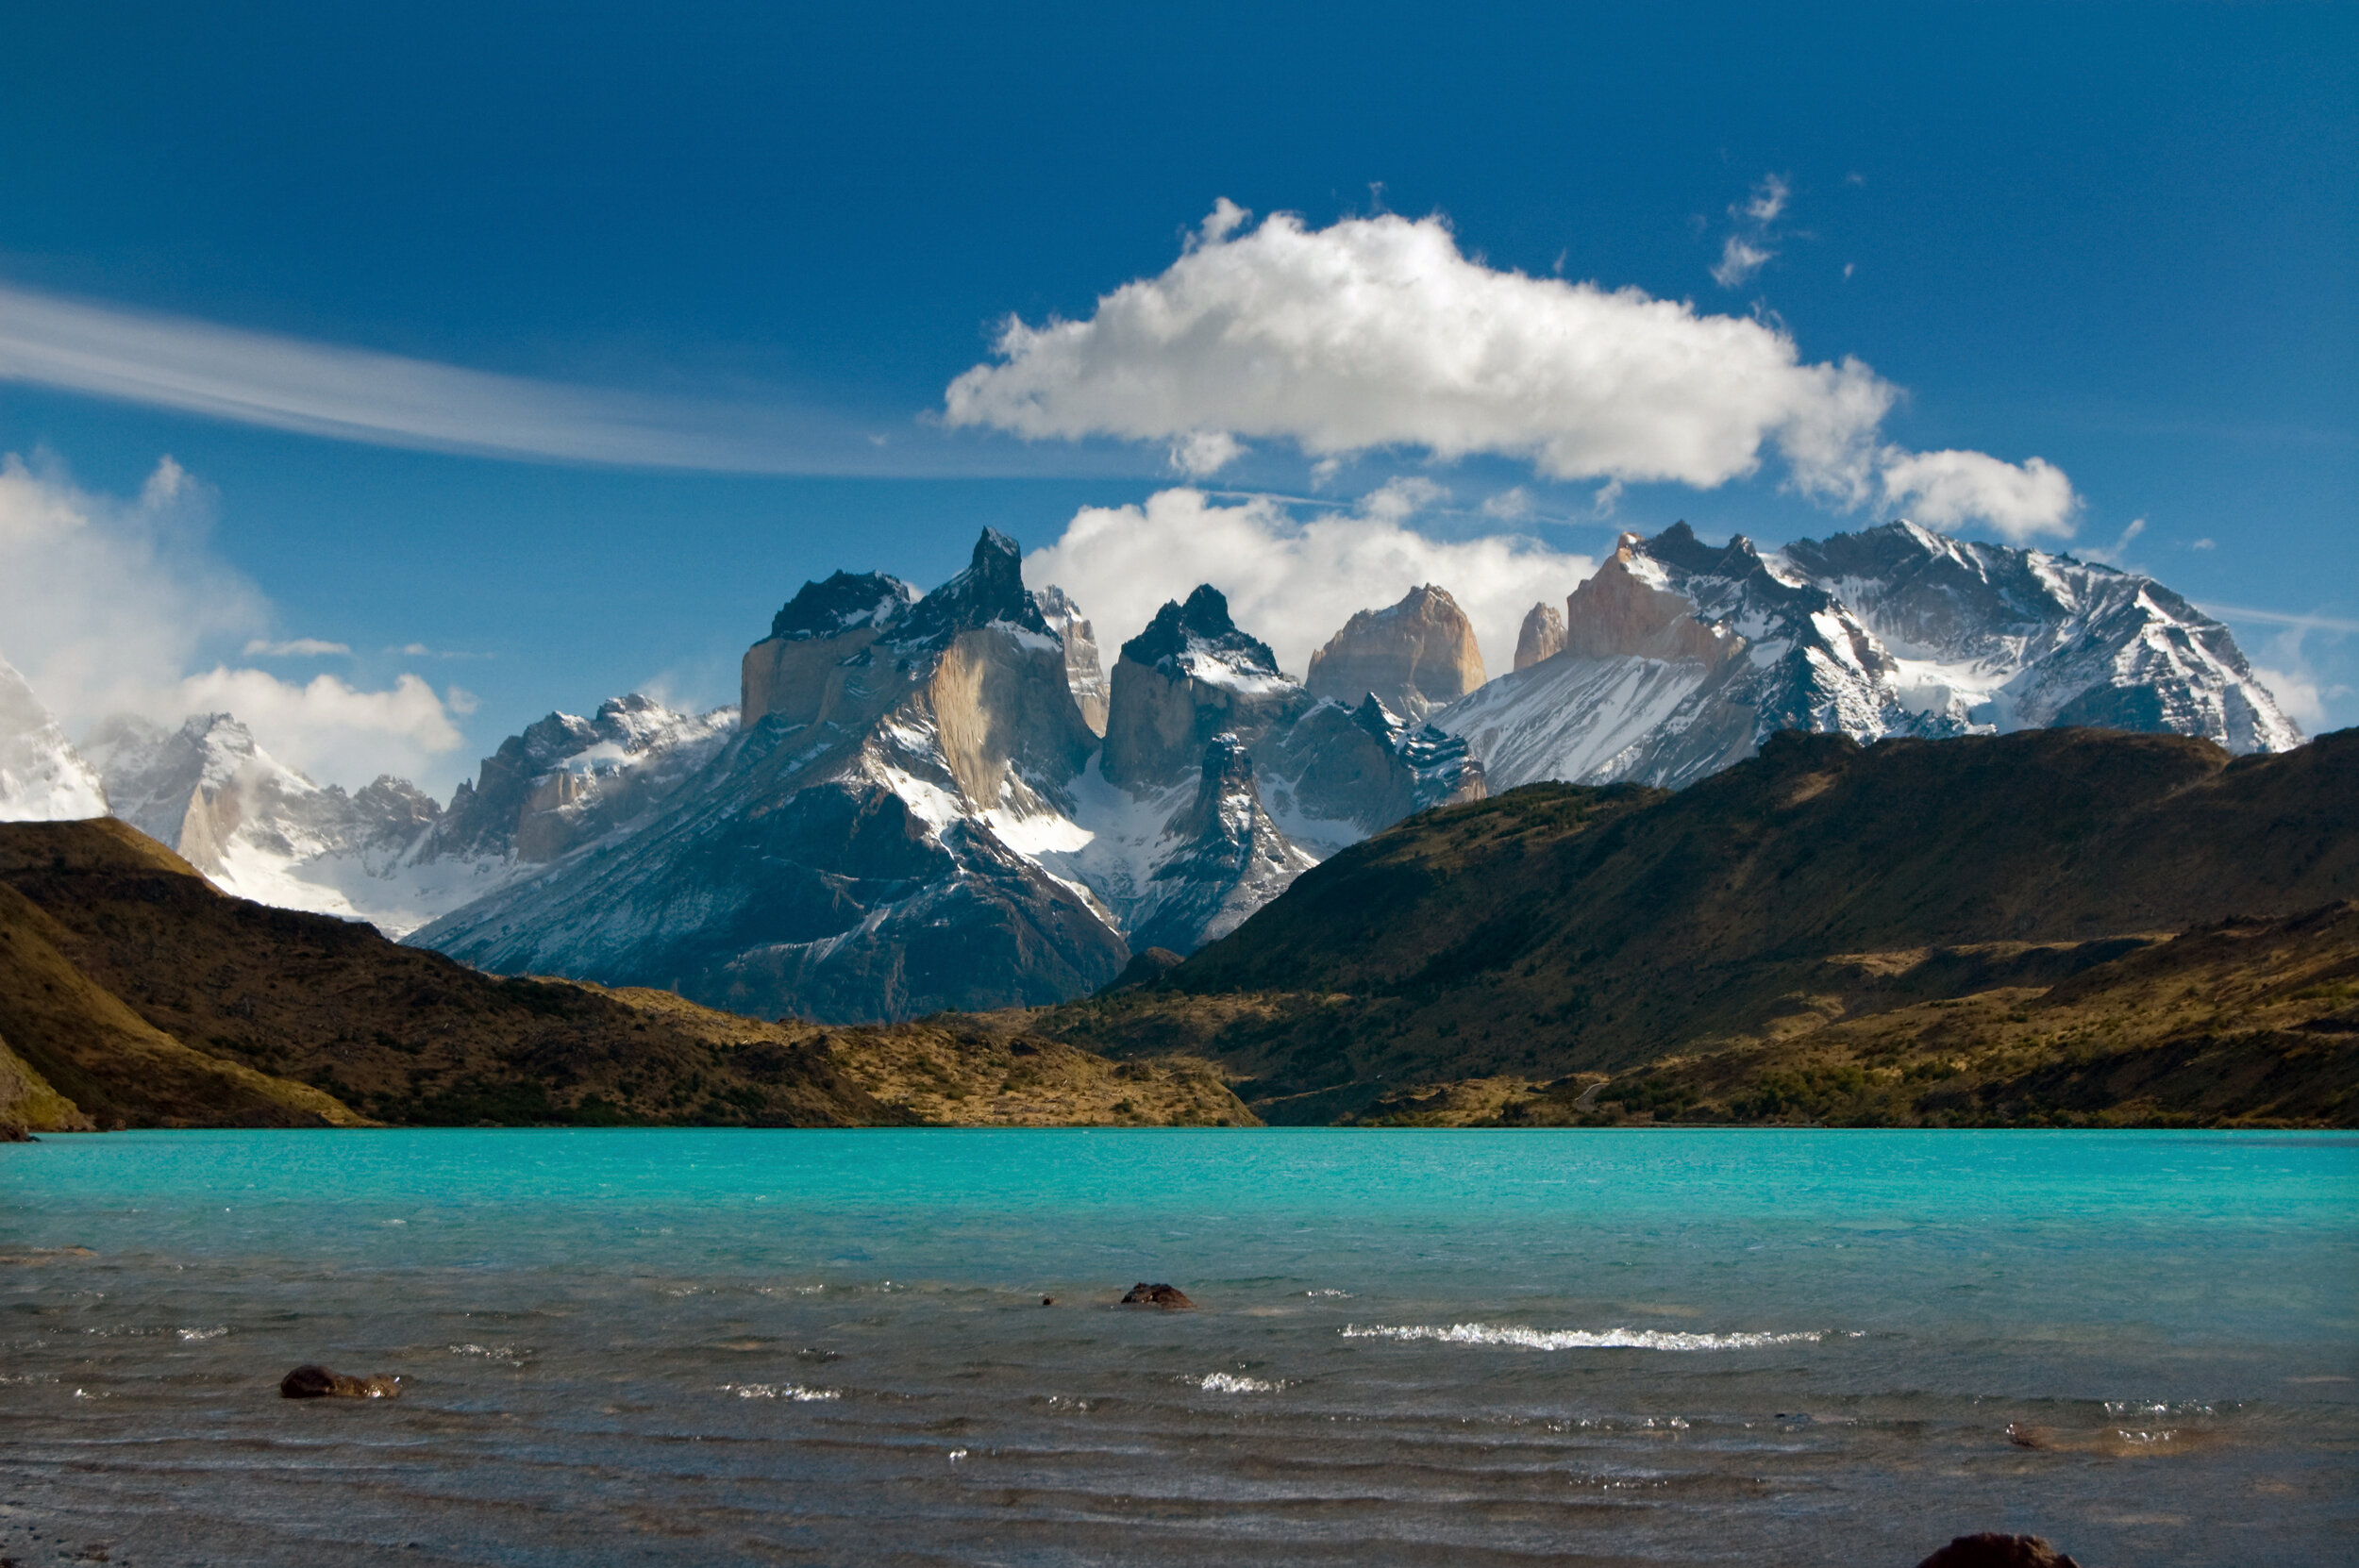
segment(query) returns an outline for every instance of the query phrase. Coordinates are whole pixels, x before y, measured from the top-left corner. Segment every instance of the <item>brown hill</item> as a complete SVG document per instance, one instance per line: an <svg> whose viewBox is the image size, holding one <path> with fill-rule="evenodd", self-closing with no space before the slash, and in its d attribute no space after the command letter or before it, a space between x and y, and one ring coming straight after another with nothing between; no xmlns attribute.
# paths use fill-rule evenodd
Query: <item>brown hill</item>
<svg viewBox="0 0 2359 1568"><path fill-rule="evenodd" d="M2205 742L2170 736L2069 730L1860 747L1843 737L1780 735L1755 759L1681 792L1543 785L1416 817L1326 861L1239 929L1149 986L1032 1014L1033 1028L1108 1052L1205 1051L1248 1077L1247 1100L1271 1120L1330 1120L1414 1084L1613 1072L1738 1041L1776 1039L1938 999L2054 986L2183 929L2233 917L2280 917L2359 895L2359 732L2337 732L2289 754L2234 759Z"/></svg>
<svg viewBox="0 0 2359 1568"><path fill-rule="evenodd" d="M104 1126L311 1126L375 1121L410 1125L606 1123L843 1126L950 1121L1251 1121L1200 1064L1114 1064L1063 1045L946 1024L866 1031L758 1021L694 1006L668 993L484 975L434 952L392 943L369 926L262 906L222 894L176 856L118 821L0 826L0 1037L55 1093ZM16 1118L37 1127L71 1126L55 1109Z"/></svg>
<svg viewBox="0 0 2359 1568"><path fill-rule="evenodd" d="M1807 1123L1850 1126L2350 1126L2359 1122L2359 905L2343 903L2280 921L2228 921L2143 947L2051 986L2003 987L1676 1058L1609 1078L1582 1075L1545 1085L1507 1076L1386 1095L1354 1120L1397 1126L1601 1126L1650 1121Z"/></svg>

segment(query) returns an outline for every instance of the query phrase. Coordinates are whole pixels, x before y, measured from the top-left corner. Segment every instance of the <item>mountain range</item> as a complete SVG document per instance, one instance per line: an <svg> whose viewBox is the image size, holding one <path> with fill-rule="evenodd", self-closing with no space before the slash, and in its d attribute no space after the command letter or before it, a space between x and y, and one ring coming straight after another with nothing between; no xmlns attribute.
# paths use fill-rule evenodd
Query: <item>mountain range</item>
<svg viewBox="0 0 2359 1568"><path fill-rule="evenodd" d="M583 718L555 712L504 742L445 807L393 777L348 794L283 767L229 715L197 715L174 731L131 717L105 720L75 749L10 670L0 676L0 817L85 816L108 804L232 892L357 919L485 968L655 987L737 1011L844 1023L1060 1002L1109 985L1138 952L1186 954L1227 936L1310 868L1414 813L1538 780L1687 787L1756 754L1780 730L1936 740L2086 725L2204 738L2237 755L2283 751L2301 742L2222 626L2150 578L2044 552L1972 543L1901 523L1765 553L1741 538L1715 548L1680 525L1648 540L1631 533L1564 605L1533 607L1512 672L1488 680L1469 624L1447 591L1430 584L1349 620L1295 680L1207 585L1169 603L1105 665L1084 610L1053 586L1026 586L1015 543L987 530L963 572L925 595L890 575L845 572L803 585L744 656L740 707L690 715L630 694Z"/></svg>

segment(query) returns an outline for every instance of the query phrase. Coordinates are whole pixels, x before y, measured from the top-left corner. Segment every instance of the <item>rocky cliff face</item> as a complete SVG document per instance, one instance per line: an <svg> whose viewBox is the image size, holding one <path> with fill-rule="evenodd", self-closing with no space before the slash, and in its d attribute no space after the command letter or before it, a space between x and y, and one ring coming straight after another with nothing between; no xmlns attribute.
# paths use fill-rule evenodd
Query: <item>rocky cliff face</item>
<svg viewBox="0 0 2359 1568"><path fill-rule="evenodd" d="M1566 644L1564 615L1552 605L1543 602L1535 604L1521 624L1514 664L1515 670L1520 671L1561 653Z"/></svg>
<svg viewBox="0 0 2359 1568"><path fill-rule="evenodd" d="M415 901L432 902L432 892L403 884L402 873L426 846L443 813L438 804L405 780L383 776L356 793L315 783L259 747L247 728L229 714L199 714L172 731L132 715L115 715L94 726L85 744L109 787L114 814L178 853L225 891L261 902L354 919L377 917L395 929L409 928L424 917Z"/></svg>
<svg viewBox="0 0 2359 1568"><path fill-rule="evenodd" d="M1996 732L2076 725L2205 737L2239 755L2285 750L2301 742L2300 733L2259 683L2227 628L2152 578L2038 551L1966 542L1902 522L1861 533L1797 542L1780 552L1781 562L1849 607L1893 659L1899 700L1911 711Z"/></svg>
<svg viewBox="0 0 2359 1568"><path fill-rule="evenodd" d="M1132 914L1130 941L1137 950L1157 947L1185 953L1227 934L1317 861L1313 856L1289 841L1271 819L1259 795L1251 755L1238 736L1216 735L1206 747L1195 797L1166 826L1171 850L1157 864Z"/></svg>
<svg viewBox="0 0 2359 1568"><path fill-rule="evenodd" d="M724 708L700 715L675 711L640 693L604 702L589 719L554 711L506 741L480 764L477 780L460 783L420 858L512 861L524 866L551 863L583 845L646 818L707 762L737 730L735 712Z"/></svg>
<svg viewBox="0 0 2359 1568"><path fill-rule="evenodd" d="M1183 603L1166 602L1145 630L1122 645L1112 677L1112 699L1101 770L1106 779L1136 790L1167 786L1195 777L1207 745L1216 734L1232 735L1249 750L1274 728L1290 724L1310 703L1302 687L1280 672L1269 646L1234 626L1224 594L1202 584Z"/></svg>
<svg viewBox="0 0 2359 1568"><path fill-rule="evenodd" d="M2206 736L2237 752L2282 749L2300 741L2221 626L2152 580L2035 551L1961 543L1904 523L1765 554L1739 536L1724 548L1706 545L1681 524L1650 540L1626 533L1612 558L1567 600L1564 649L1488 686L1437 716L1439 726L1466 739L1497 788L1548 778L1683 785L1748 757L1782 728L1839 733L1863 741L1896 735L1946 736L2079 724Z"/></svg>
<svg viewBox="0 0 2359 1568"><path fill-rule="evenodd" d="M55 719L12 665L0 659L0 821L45 821L80 819L107 815L108 804L99 774L73 746Z"/></svg>
<svg viewBox="0 0 2359 1568"><path fill-rule="evenodd" d="M1447 591L1428 584L1412 589L1402 600L1385 609L1358 612L1326 645L1313 654L1304 685L1313 694L1353 704L1372 692L1386 708L1414 723L1483 685L1486 676L1472 626Z"/></svg>
<svg viewBox="0 0 2359 1568"><path fill-rule="evenodd" d="M1093 626L1062 590L1052 585L1036 591L1033 597L1046 623L1063 643L1068 684L1084 721L1093 733L1102 737L1107 727L1110 701L1108 678L1101 663Z"/></svg>

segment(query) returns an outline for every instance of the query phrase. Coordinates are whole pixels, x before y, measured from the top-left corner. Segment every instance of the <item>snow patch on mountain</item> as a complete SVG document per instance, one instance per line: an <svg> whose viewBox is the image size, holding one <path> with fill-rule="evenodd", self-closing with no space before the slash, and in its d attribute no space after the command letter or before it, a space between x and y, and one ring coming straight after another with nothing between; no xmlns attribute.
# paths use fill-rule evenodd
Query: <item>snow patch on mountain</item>
<svg viewBox="0 0 2359 1568"><path fill-rule="evenodd" d="M0 821L51 821L76 820L108 815L108 802L100 775L69 741L59 725L13 666L0 658Z"/></svg>
<svg viewBox="0 0 2359 1568"><path fill-rule="evenodd" d="M553 713L485 760L479 780L460 786L447 810L405 780L383 776L355 793L316 783L259 747L247 728L229 714L195 714L175 731L127 713L102 721L86 740L90 757L110 787L115 814L180 853L226 892L264 903L371 923L398 938L590 842L625 830L644 817L735 728L731 710L682 715L637 695L609 702L591 719Z"/></svg>
<svg viewBox="0 0 2359 1568"><path fill-rule="evenodd" d="M1564 648L1497 679L1436 716L1438 726L1465 739L1498 788L1551 777L1587 783L1627 779L1677 787L1752 755L1765 737L1786 727L1846 734L1864 742L1895 735L1943 736L2077 724L2201 735L2238 754L2298 745L2301 736L2256 678L2227 629L2152 579L2035 550L1966 542L1905 522L1765 554L1740 536L1722 548L1703 544L1683 523L1651 539L1625 533L1613 556L1567 599Z"/></svg>

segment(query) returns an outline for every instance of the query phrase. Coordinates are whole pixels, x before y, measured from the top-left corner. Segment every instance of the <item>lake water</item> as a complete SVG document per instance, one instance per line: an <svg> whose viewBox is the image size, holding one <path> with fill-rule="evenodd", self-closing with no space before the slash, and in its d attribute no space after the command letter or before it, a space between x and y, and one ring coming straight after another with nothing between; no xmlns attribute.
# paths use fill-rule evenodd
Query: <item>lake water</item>
<svg viewBox="0 0 2359 1568"><path fill-rule="evenodd" d="M2359 1561L2359 1139L2321 1134L1733 1131L438 1131L111 1134L0 1149L0 1551L26 1566L106 1556L112 1564L1100 1563L1890 1563L1905 1568L1957 1532L2037 1530L2093 1566ZM397 1403L279 1400L277 1377L304 1360L408 1379ZM1177 1283L1202 1309L1162 1313L1110 1306L1134 1281Z"/></svg>

